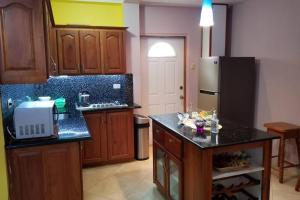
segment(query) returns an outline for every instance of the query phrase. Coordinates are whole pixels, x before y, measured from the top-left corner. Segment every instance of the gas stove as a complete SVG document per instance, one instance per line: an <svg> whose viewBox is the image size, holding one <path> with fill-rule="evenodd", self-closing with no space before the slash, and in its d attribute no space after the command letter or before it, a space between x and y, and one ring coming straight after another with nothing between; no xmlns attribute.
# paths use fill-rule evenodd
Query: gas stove
<svg viewBox="0 0 300 200"><path fill-rule="evenodd" d="M117 102L111 103L98 103L86 105L80 105L76 104L76 110L83 111L99 110L103 109L118 108L125 108L129 106L126 104L120 104L120 103L116 101Z"/></svg>

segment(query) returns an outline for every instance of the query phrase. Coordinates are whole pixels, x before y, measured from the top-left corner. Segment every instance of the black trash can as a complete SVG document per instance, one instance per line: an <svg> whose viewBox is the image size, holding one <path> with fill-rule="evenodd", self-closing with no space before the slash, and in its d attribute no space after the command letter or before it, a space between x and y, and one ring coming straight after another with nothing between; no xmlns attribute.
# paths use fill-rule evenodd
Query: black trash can
<svg viewBox="0 0 300 200"><path fill-rule="evenodd" d="M149 122L149 118L148 118L144 116L135 114L134 116L134 120L135 138L135 158L138 160L144 160L149 159L149 126L150 126Z"/></svg>

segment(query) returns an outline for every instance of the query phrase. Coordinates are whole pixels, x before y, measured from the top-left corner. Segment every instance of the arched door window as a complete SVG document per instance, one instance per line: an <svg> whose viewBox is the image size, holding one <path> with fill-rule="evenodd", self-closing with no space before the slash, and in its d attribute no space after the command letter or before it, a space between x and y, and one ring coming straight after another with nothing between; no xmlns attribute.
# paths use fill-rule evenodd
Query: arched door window
<svg viewBox="0 0 300 200"><path fill-rule="evenodd" d="M154 44L153 44L149 50L148 53L148 57L152 58L155 57L175 57L176 55L176 53L174 49L169 43L165 42L158 42Z"/></svg>

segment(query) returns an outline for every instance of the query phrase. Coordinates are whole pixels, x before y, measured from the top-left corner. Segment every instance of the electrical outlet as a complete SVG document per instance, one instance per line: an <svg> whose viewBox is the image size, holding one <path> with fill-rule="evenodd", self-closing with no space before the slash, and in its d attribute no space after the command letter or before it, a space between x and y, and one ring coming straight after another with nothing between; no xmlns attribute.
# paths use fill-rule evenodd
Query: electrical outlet
<svg viewBox="0 0 300 200"><path fill-rule="evenodd" d="M113 89L120 89L121 88L121 84L113 84Z"/></svg>
<svg viewBox="0 0 300 200"><path fill-rule="evenodd" d="M7 101L7 105L8 109L11 109L13 106L13 101L10 97Z"/></svg>

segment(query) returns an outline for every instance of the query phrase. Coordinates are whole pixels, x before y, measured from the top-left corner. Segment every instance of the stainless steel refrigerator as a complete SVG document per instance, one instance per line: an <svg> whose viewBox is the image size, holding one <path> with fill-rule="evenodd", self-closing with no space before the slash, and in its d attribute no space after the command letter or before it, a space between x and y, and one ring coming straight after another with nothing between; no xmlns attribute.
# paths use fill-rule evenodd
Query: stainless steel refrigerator
<svg viewBox="0 0 300 200"><path fill-rule="evenodd" d="M242 126L253 127L254 123L255 89L256 76L255 63L255 57L210 57L206 58L202 58L200 63L199 76L198 106L200 110L210 110L217 109L220 118L236 122Z"/></svg>

